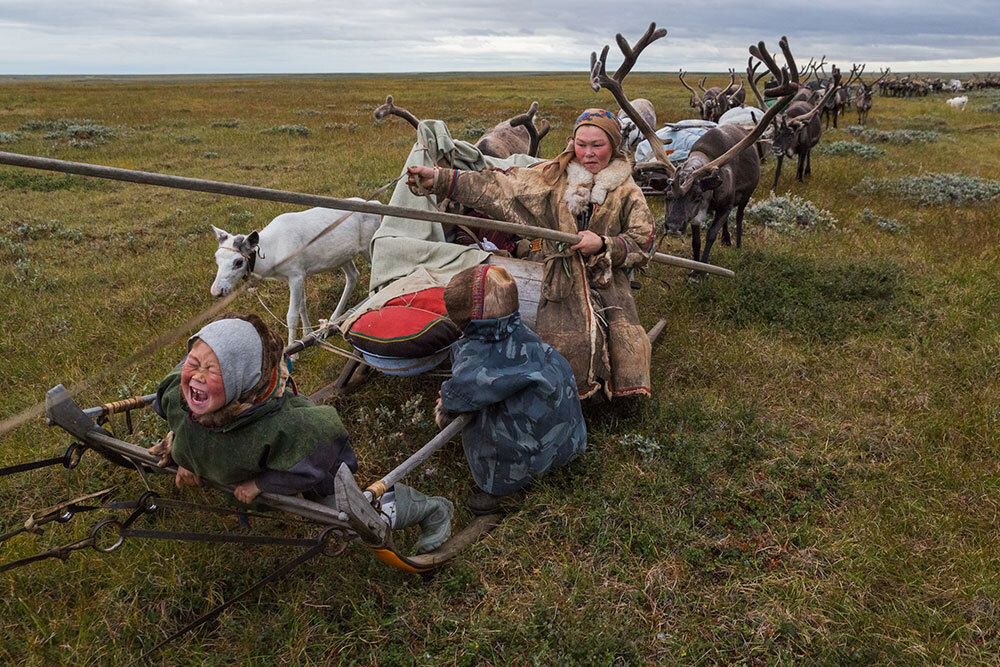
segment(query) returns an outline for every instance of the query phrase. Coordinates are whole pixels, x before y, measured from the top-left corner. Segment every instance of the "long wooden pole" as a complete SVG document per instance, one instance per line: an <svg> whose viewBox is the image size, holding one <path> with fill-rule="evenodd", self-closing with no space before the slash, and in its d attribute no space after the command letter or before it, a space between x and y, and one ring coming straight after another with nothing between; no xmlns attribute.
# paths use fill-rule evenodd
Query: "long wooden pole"
<svg viewBox="0 0 1000 667"><path fill-rule="evenodd" d="M301 205L393 216L452 225L464 225L500 231L520 236L530 236L575 244L580 240L575 234L503 221L353 200L216 181L177 176L4 152L0 152L0 164L180 189L243 197ZM730 277L735 275L733 271L716 266L662 253L654 253L651 258L654 262Z"/></svg>

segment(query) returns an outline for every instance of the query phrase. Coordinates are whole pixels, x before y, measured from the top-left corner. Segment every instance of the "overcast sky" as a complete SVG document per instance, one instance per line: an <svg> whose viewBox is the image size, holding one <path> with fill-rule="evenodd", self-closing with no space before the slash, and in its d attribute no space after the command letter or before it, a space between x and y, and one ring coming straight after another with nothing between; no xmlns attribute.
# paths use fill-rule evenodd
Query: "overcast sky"
<svg viewBox="0 0 1000 667"><path fill-rule="evenodd" d="M409 0L405 2L362 0L0 0L0 74L312 73L558 70L586 70L590 52L610 43L615 56L614 33L621 32L633 43L652 20L669 33L643 53L636 70L651 71L746 69L747 45L762 39L775 51L780 34L787 34L794 52L802 60L825 54L832 63L867 62L869 71L888 64L895 70L973 71L1000 70L1000 11L997 0L851 0L780 2L773 0L704 0L700 2L553 0Z"/></svg>

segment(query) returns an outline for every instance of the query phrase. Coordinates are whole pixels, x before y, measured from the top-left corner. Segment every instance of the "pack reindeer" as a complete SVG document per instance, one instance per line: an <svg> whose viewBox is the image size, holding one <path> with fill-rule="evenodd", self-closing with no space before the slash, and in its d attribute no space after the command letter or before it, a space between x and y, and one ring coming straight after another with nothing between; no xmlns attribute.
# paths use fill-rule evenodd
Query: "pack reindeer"
<svg viewBox="0 0 1000 667"><path fill-rule="evenodd" d="M297 323L301 324L304 336L311 331L305 296L305 277L320 272L341 269L345 276L344 290L330 319L335 320L343 312L359 278L359 273L353 261L357 254L368 256L371 240L381 221L381 216L369 213L348 212L324 208L314 208L299 212L291 212L278 215L261 231L235 235L212 225L219 245L215 253L217 273L210 290L213 297L227 296L243 278L253 275L267 279L287 281L289 286L289 304L286 317L289 345L296 339Z"/></svg>
<svg viewBox="0 0 1000 667"><path fill-rule="evenodd" d="M684 79L685 73L682 69L679 73L679 81L692 93L688 104L693 108L698 109L701 119L717 122L722 115L732 107L742 105L745 100L745 91L741 82L738 87L735 83L735 70L730 69L731 80L726 89L716 86L705 89L704 84L708 77L703 77L697 84L703 93L700 95L690 87Z"/></svg>
<svg viewBox="0 0 1000 667"><path fill-rule="evenodd" d="M854 104L858 114L858 125L866 126L869 113L872 107L872 98L873 88L878 85L887 77L890 72L889 67L881 72L880 77L871 83L867 83L860 79L860 73L859 71L858 80L860 85L855 97ZM865 65L862 65L860 71L863 72Z"/></svg>
<svg viewBox="0 0 1000 667"><path fill-rule="evenodd" d="M818 143L822 135L822 123L819 114L827 102L841 86L841 75L839 69L835 69L832 83L827 86L823 95L813 103L805 101L794 95L785 112L775 119L772 140L772 152L777 158L774 182L772 188L777 187L784 158L798 157L797 178L800 182L804 180L804 175L811 175L811 151ZM756 70L759 64L751 58L747 68L748 82L760 104L765 105L756 84L767 72L757 75ZM852 81L857 71L856 67L852 71Z"/></svg>
<svg viewBox="0 0 1000 667"><path fill-rule="evenodd" d="M533 101L527 112L513 117L499 123L482 135L474 145L485 155L498 158L506 158L516 154L524 154L538 157L540 144L550 127L549 121L543 119L536 125L534 121L538 108L538 101ZM414 114L403 108L394 105L393 95L388 95L384 104L375 109L374 116L378 121L390 114L404 119L416 128L420 122Z"/></svg>
<svg viewBox="0 0 1000 667"><path fill-rule="evenodd" d="M722 227L724 244L731 242L726 223L732 208L737 208L737 247L741 245L743 212L759 181L760 173L759 159L755 150L750 150L769 124L790 102L798 87L797 70L785 37L779 43L789 67L780 70L762 42L750 48L751 54L765 63L779 84L769 90L768 96L780 98L759 120L751 132L731 124L710 130L694 144L687 160L677 168L672 165L652 128L633 115L634 111L623 91L622 81L634 65L638 56L645 47L667 33L651 23L645 35L632 48L620 34L615 37L625 59L614 75L608 77L605 65L609 48L605 46L599 60L595 52L591 56L591 85L594 90L608 89L645 135L654 151L656 161L635 166L638 173L646 176L649 183L664 192L668 203L665 225L677 233L682 233L689 222L692 226L692 253L695 260L707 262L711 247ZM712 219L706 234L705 246L702 251L700 228L710 215Z"/></svg>

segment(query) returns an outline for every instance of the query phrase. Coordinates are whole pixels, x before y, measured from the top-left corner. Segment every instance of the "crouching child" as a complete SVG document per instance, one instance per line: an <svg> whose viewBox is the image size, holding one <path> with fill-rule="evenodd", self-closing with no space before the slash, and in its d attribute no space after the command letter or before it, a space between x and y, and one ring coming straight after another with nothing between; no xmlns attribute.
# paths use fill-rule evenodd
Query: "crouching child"
<svg viewBox="0 0 1000 667"><path fill-rule="evenodd" d="M480 491L470 494L469 507L476 515L508 510L525 487L551 470L564 465L586 449L586 430L573 373L568 361L520 321L517 285L503 267L479 265L456 274L445 288L444 297L448 315L464 333L452 348L452 377L443 383L435 413L439 428L460 413L476 412L475 419L463 430L463 446L472 475Z"/></svg>
<svg viewBox="0 0 1000 667"><path fill-rule="evenodd" d="M234 494L240 502L251 504L261 492L302 496L334 507L334 478L342 462L354 473L358 465L346 430L333 406L318 406L304 396L298 396L290 382L291 362L284 356L281 340L256 316L229 313L210 323L189 339L187 356L159 385L153 407L168 423L170 434L149 452L161 456L160 466L176 463L176 487L201 486L204 478L220 484L235 485ZM451 532L452 503L441 497L428 497L398 482L382 499L382 510L394 530L419 524L421 532L414 548L417 553L432 551L445 541Z"/></svg>

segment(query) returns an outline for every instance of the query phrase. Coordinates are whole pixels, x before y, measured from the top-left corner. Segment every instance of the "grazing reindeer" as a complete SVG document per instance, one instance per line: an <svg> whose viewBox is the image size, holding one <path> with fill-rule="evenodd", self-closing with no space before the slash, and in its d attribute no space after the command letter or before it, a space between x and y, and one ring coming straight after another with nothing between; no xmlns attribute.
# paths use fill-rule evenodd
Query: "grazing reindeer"
<svg viewBox="0 0 1000 667"><path fill-rule="evenodd" d="M801 183L806 175L811 175L811 151L818 143L822 134L822 123L819 114L827 102L841 85L840 70L834 70L833 82L828 86L823 96L814 104L793 98L785 111L775 122L775 129L772 139L772 152L777 158L773 189L777 186L784 157L798 157L797 178ZM748 77L750 85L760 103L765 104L755 84L766 72L755 78L757 63L752 68L748 62Z"/></svg>
<svg viewBox="0 0 1000 667"><path fill-rule="evenodd" d="M862 65L858 75L858 79L860 86L854 100L855 107L858 113L858 125L866 126L869 113L872 107L872 96L873 88L886 78L889 73L889 67L881 72L881 76L870 84L860 79L860 73L863 72L865 65Z"/></svg>
<svg viewBox="0 0 1000 667"><path fill-rule="evenodd" d="M744 106L746 97L746 93L741 76L738 86L733 82L724 90L720 96L721 101L724 108L719 115L720 118L727 111L734 108ZM731 81L735 81L735 70L731 68L730 71L731 77Z"/></svg>
<svg viewBox="0 0 1000 667"><path fill-rule="evenodd" d="M340 268L345 274L345 287L331 320L341 315L360 275L352 259L361 252L368 257L371 240L381 221L378 214L347 212L324 208L312 208L304 211L285 213L277 216L260 232L233 235L212 225L219 245L214 257L219 268L210 290L213 297L228 295L240 280L252 274L263 278L288 281L290 297L286 319L289 345L295 340L297 319L301 324L303 335L310 333L311 326L306 307L304 284L306 276ZM319 237L323 231L335 224L334 228Z"/></svg>
<svg viewBox="0 0 1000 667"><path fill-rule="evenodd" d="M781 98L763 115L751 133L733 124L710 130L695 143L687 160L678 168L671 164L653 131L637 118L632 116L656 152L657 162L636 165L636 170L653 172L649 182L664 192L670 204L666 219L666 226L681 234L689 221L692 226L692 248L694 259L706 262L719 229L723 227L723 242L730 243L725 223L731 210L737 207L737 246L741 245L743 212L761 176L756 150L750 150L772 120L791 100L798 87L797 72L787 41L783 36L780 44L790 69L780 70L763 43L750 47L751 53L766 64L779 83L768 95ZM591 84L595 91L607 87L623 109L635 113L623 92L622 81L634 65L639 54L651 42L665 35L665 30L656 31L654 22L633 48L620 34L615 37L626 59L611 78L607 75L605 64L609 48L605 46L599 61L594 53L591 57ZM707 231L705 249L701 250L700 227L710 214L714 216Z"/></svg>
<svg viewBox="0 0 1000 667"><path fill-rule="evenodd" d="M617 114L622 128L622 146L628 153L632 153L643 138L642 134L638 127L628 116L624 110L620 110ZM642 98L638 98L632 101L633 107L643 118L650 127L656 128L656 115L654 106L648 99Z"/></svg>
<svg viewBox="0 0 1000 667"><path fill-rule="evenodd" d="M536 127L534 120L538 107L538 102L534 101L530 106L528 112L511 118L496 125L481 136L474 145L485 155L498 158L506 158L515 154L525 154L538 157L540 144L550 127L548 120L541 120ZM415 129L420 121L410 112L394 105L393 97L388 95L385 103L373 111L375 118L379 120L388 115L393 115L406 119Z"/></svg>

